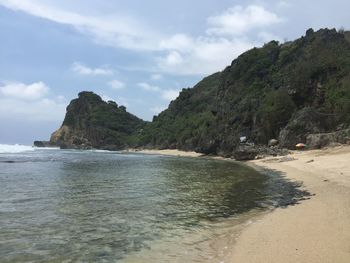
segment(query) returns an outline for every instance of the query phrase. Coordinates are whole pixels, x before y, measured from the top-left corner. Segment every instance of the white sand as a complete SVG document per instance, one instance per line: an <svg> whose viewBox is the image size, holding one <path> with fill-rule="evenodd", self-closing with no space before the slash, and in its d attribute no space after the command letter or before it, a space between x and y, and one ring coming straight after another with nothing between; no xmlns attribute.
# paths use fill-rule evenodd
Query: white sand
<svg viewBox="0 0 350 263"><path fill-rule="evenodd" d="M149 150L143 149L145 150L139 150L131 149L127 151L130 152L137 152L145 154L149 154L164 155L174 156L191 157L198 157L203 156L203 154L191 151L187 152L188 151L182 151L175 149L154 150Z"/></svg>
<svg viewBox="0 0 350 263"><path fill-rule="evenodd" d="M303 181L305 189L314 194L310 200L306 200L297 205L286 208L279 208L268 214L253 224L244 229L232 249L229 262L239 262L248 263L252 262L267 263L286 263L290 262L321 263L325 262L334 263L350 263L350 146L344 146L336 148L303 152L295 152L289 155L297 160L280 162L275 158L253 161L254 164L283 172L286 177L292 180Z"/></svg>

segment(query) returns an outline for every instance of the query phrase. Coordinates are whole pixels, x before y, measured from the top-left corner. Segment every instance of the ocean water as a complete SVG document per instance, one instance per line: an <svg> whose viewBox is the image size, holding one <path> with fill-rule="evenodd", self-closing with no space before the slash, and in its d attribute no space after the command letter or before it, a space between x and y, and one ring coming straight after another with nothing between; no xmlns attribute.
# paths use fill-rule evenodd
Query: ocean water
<svg viewBox="0 0 350 263"><path fill-rule="evenodd" d="M73 150L41 149L25 146L8 146L0 145L0 254L1 262L187 262L217 257L208 250L208 242L230 229L232 222L239 222L253 211L262 211L268 208L293 204L305 195L296 183L285 181L281 175L274 173L260 173L239 163L198 158L187 158L100 151L81 151Z"/></svg>

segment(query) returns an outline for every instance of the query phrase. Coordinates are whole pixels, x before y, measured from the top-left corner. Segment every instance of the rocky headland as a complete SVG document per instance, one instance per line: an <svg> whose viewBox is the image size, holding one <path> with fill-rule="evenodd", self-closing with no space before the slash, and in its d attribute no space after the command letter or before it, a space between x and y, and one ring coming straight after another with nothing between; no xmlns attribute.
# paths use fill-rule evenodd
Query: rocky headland
<svg viewBox="0 0 350 263"><path fill-rule="evenodd" d="M118 106L115 102L111 101L105 102L94 92L84 92L80 92L78 98L71 101L67 108L67 112L61 127L52 134L49 142L36 142L35 145L40 147L40 143L45 146L49 145L53 146L57 146L64 149L93 149L120 150L129 147L136 146L137 137L146 122L127 112L125 106Z"/></svg>
<svg viewBox="0 0 350 263"><path fill-rule="evenodd" d="M282 43L272 41L259 48L254 48L242 54L222 71L206 77L192 88L183 89L175 100L171 102L168 108L153 118L153 122L146 122L127 112L125 106L119 106L113 101L104 102L98 95L91 92L80 92L78 98L70 102L62 126L52 134L49 142L35 142L35 146L57 146L62 148L119 150L131 148L156 149L175 149L234 158L238 160L254 159L258 156L287 154L287 149L294 149L297 143L305 143L311 148L318 148L337 143L350 143L350 32L322 29L316 32L310 28L304 36L294 41Z"/></svg>

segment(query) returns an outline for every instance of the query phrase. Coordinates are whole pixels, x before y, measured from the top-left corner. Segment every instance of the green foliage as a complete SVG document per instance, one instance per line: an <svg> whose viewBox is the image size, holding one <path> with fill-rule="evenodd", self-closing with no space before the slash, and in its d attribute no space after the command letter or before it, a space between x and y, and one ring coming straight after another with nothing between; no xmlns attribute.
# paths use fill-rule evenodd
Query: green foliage
<svg viewBox="0 0 350 263"><path fill-rule="evenodd" d="M267 94L258 114L262 116L261 117L262 123L261 124L264 130L266 141L267 141L271 138L277 138L280 131L282 127L283 127L287 124L289 120L296 108L296 106L291 98L285 90L277 90L275 91L271 91Z"/></svg>
<svg viewBox="0 0 350 263"><path fill-rule="evenodd" d="M198 147L201 141L214 129L215 117L213 112L214 110L214 101L216 96L216 92L220 81L220 77L221 73L216 73L204 79L191 89L183 89L178 98L169 104L169 108L154 118L153 122L146 125L141 136L140 144L145 145L149 144L161 148L169 148L192 149Z"/></svg>
<svg viewBox="0 0 350 263"><path fill-rule="evenodd" d="M91 92L81 92L78 99L72 100L67 109L67 113L63 124L71 128L78 136L82 136L88 140L94 147L100 147L112 145L116 146L118 148L123 148L126 146L136 146L138 143L139 132L145 124L145 122L133 115L127 112L124 106L119 106L114 102L110 101L107 103L104 101L97 95Z"/></svg>
<svg viewBox="0 0 350 263"><path fill-rule="evenodd" d="M147 144L158 147L176 147L181 149L202 150L215 144L215 152L230 152L237 143L240 136L247 136L249 140L258 143L265 143L272 138L277 138L281 129L285 127L295 112L306 107L313 107L318 111L328 114L349 113L350 103L349 79L345 77L350 73L350 46L347 32L338 33L334 30L323 29L316 32L310 29L305 36L295 41L281 44L275 41L269 42L261 48L254 48L246 52L233 61L223 72L215 74L201 81L192 89L184 89L178 98L170 104L168 109L155 118L153 122L146 126L141 142ZM343 122L347 114L343 114Z"/></svg>
<svg viewBox="0 0 350 263"><path fill-rule="evenodd" d="M350 122L350 77L346 77L342 82L338 84L334 84L327 89L325 96L325 104L326 108L329 112L333 112L338 118L345 122Z"/></svg>
<svg viewBox="0 0 350 263"><path fill-rule="evenodd" d="M350 39L350 32L324 29L315 32L310 28L305 36L292 42L281 44L273 40L260 48L254 48L241 55L224 70L205 78L192 88L183 89L178 98L171 102L168 108L153 119L152 123L146 123L128 113L124 107L111 102L105 103L95 94L86 92L79 94L79 101L85 102L71 104L64 123L84 129L93 127L103 134L103 140L131 146L146 146L162 148L175 148L187 150L195 150L207 153L231 153L239 141L239 136L247 136L250 142L265 143L270 139L278 137L280 130L289 123L293 114L309 107L312 112L319 112L327 116L336 116L333 128L339 124L350 123ZM295 128L300 124L295 123Z"/></svg>

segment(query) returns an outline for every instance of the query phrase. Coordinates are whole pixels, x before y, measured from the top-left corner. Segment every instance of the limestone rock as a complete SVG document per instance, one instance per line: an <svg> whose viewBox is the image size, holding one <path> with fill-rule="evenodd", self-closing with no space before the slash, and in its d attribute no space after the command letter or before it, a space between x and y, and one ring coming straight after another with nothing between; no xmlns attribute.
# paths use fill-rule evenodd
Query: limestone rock
<svg viewBox="0 0 350 263"><path fill-rule="evenodd" d="M275 139L271 139L270 141L269 139L268 145L269 147L273 146L277 146L279 142L277 142L279 141Z"/></svg>
<svg viewBox="0 0 350 263"><path fill-rule="evenodd" d="M234 158L239 161L252 160L254 160L257 155L258 155L258 151L254 146L246 145L240 145L242 146L238 146L236 150L233 153Z"/></svg>
<svg viewBox="0 0 350 263"><path fill-rule="evenodd" d="M306 139L306 142L310 149L316 149L321 148L327 146L343 144L348 144L350 141L350 129L345 129L338 131L329 133L325 133L309 134Z"/></svg>
<svg viewBox="0 0 350 263"><path fill-rule="evenodd" d="M309 134L320 133L324 133L329 127L331 122L328 117L318 112L314 109L310 107L306 107L296 112L286 126L280 131L279 138L280 146L292 149L296 144L301 142L304 143L306 142L306 138Z"/></svg>
<svg viewBox="0 0 350 263"><path fill-rule="evenodd" d="M127 112L125 106L119 106L113 102L105 102L97 95L92 92L80 92L78 98L71 101L67 108L66 116L61 127L51 135L50 143L65 149L89 149L93 148L119 150L129 147L133 147L135 142L132 138L141 131L145 122L133 115Z"/></svg>

